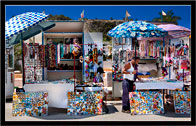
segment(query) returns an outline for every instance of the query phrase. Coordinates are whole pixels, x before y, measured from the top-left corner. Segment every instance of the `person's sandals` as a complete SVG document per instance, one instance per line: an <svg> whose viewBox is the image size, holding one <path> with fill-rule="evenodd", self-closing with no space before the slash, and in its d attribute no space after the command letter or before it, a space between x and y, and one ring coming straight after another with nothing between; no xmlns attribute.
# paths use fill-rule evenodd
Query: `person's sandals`
<svg viewBox="0 0 196 126"><path fill-rule="evenodd" d="M128 110L122 110L123 113L130 113L130 111Z"/></svg>

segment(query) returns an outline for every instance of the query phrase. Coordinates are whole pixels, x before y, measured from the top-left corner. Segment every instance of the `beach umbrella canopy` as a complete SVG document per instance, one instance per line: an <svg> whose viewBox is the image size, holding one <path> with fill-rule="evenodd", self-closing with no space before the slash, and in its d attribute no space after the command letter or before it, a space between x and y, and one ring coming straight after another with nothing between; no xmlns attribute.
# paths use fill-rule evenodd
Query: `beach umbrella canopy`
<svg viewBox="0 0 196 126"><path fill-rule="evenodd" d="M147 37L159 37L163 36L168 32L162 29L163 28L159 28L155 25L150 23L148 23L144 21L131 21L129 22L125 22L119 25L118 25L109 31L108 34L109 36L117 38L123 37L124 38L130 38Z"/></svg>
<svg viewBox="0 0 196 126"><path fill-rule="evenodd" d="M43 14L45 13L32 12L29 12L25 13L15 16L8 20L5 24L5 34L6 44L16 44L17 42L21 42L22 50L22 57L24 58L23 55L23 40L25 40L39 33L40 32L48 29L55 26L55 24L53 23L43 23L42 21L46 20L47 19L49 15ZM22 71L24 71L24 59L22 61ZM23 75L23 84L25 83L24 74Z"/></svg>
<svg viewBox="0 0 196 126"><path fill-rule="evenodd" d="M44 21L34 26L29 28L25 31L23 32L22 39L25 40L26 40L38 34L43 31L45 31L55 26L55 23L53 22ZM20 34L16 34L18 35L15 35L12 37L11 38L8 42L7 40L7 44L12 45L19 43L20 43L21 38Z"/></svg>
<svg viewBox="0 0 196 126"><path fill-rule="evenodd" d="M173 24L161 24L163 25L158 25L158 28L161 28L165 30L166 31L168 31L168 34L169 38L178 38L185 37L191 35L191 30L182 26L177 25Z"/></svg>
<svg viewBox="0 0 196 126"><path fill-rule="evenodd" d="M44 20L46 20L48 17L49 16L43 13L33 12L26 12L28 13L24 13L13 17L7 21L6 20L5 27L5 39L8 40L12 38L14 36L27 30L31 27L35 26L36 25Z"/></svg>

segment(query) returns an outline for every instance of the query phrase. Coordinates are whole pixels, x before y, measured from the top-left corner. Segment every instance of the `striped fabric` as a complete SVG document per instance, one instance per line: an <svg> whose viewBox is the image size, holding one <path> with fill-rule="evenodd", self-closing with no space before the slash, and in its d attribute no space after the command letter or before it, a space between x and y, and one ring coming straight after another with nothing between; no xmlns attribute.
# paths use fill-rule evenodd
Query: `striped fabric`
<svg viewBox="0 0 196 126"><path fill-rule="evenodd" d="M7 40L14 36L15 35L24 31L28 29L28 28L33 26L48 18L49 15L43 14L44 13L30 12L26 12L28 13L24 13L16 16L12 18L7 21L6 20L5 27L5 39Z"/></svg>
<svg viewBox="0 0 196 126"><path fill-rule="evenodd" d="M191 30L182 26L180 26L173 24L165 24L161 25L158 25L158 28L161 28L167 31L168 31L168 35L172 37L173 38L178 38L185 37L191 35Z"/></svg>

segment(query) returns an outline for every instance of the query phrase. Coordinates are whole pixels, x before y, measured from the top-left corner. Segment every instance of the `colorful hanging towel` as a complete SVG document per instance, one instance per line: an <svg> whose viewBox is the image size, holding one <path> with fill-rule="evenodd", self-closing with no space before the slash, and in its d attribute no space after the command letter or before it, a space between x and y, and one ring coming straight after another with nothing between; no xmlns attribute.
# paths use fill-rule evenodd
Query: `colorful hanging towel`
<svg viewBox="0 0 196 126"><path fill-rule="evenodd" d="M153 57L153 42L151 42L151 49L150 47L151 51L151 55L149 55Z"/></svg>
<svg viewBox="0 0 196 126"><path fill-rule="evenodd" d="M60 44L58 44L57 47L57 62L59 65L60 61Z"/></svg>
<svg viewBox="0 0 196 126"><path fill-rule="evenodd" d="M146 53L145 48L145 41L143 40L144 41L140 41L139 45L140 45L139 51L140 49L140 55L141 57L145 57L145 51Z"/></svg>
<svg viewBox="0 0 196 126"><path fill-rule="evenodd" d="M160 57L160 47L157 47L157 57Z"/></svg>
<svg viewBox="0 0 196 126"><path fill-rule="evenodd" d="M62 43L61 45L60 43L60 58L63 58L64 53L64 49L62 48L64 48Z"/></svg>

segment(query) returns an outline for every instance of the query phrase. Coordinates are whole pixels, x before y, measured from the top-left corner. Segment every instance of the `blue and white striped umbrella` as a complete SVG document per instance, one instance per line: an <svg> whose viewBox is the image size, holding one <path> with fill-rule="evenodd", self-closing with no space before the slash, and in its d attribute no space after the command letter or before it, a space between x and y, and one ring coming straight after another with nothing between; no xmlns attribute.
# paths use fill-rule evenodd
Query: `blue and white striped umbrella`
<svg viewBox="0 0 196 126"><path fill-rule="evenodd" d="M28 28L33 26L41 22L42 21L47 19L49 15L43 14L45 13L32 12L29 12L25 13L15 16L7 21L6 20L5 27L5 39L8 40L15 35L17 35L17 34L22 32L28 29Z"/></svg>
<svg viewBox="0 0 196 126"><path fill-rule="evenodd" d="M121 37L126 38L130 38L147 37L159 37L164 35L168 32L164 30L160 28L159 29L156 25L149 23L148 23L144 21L131 21L129 22L125 22L117 26L110 30L107 34L112 37L118 38Z"/></svg>

